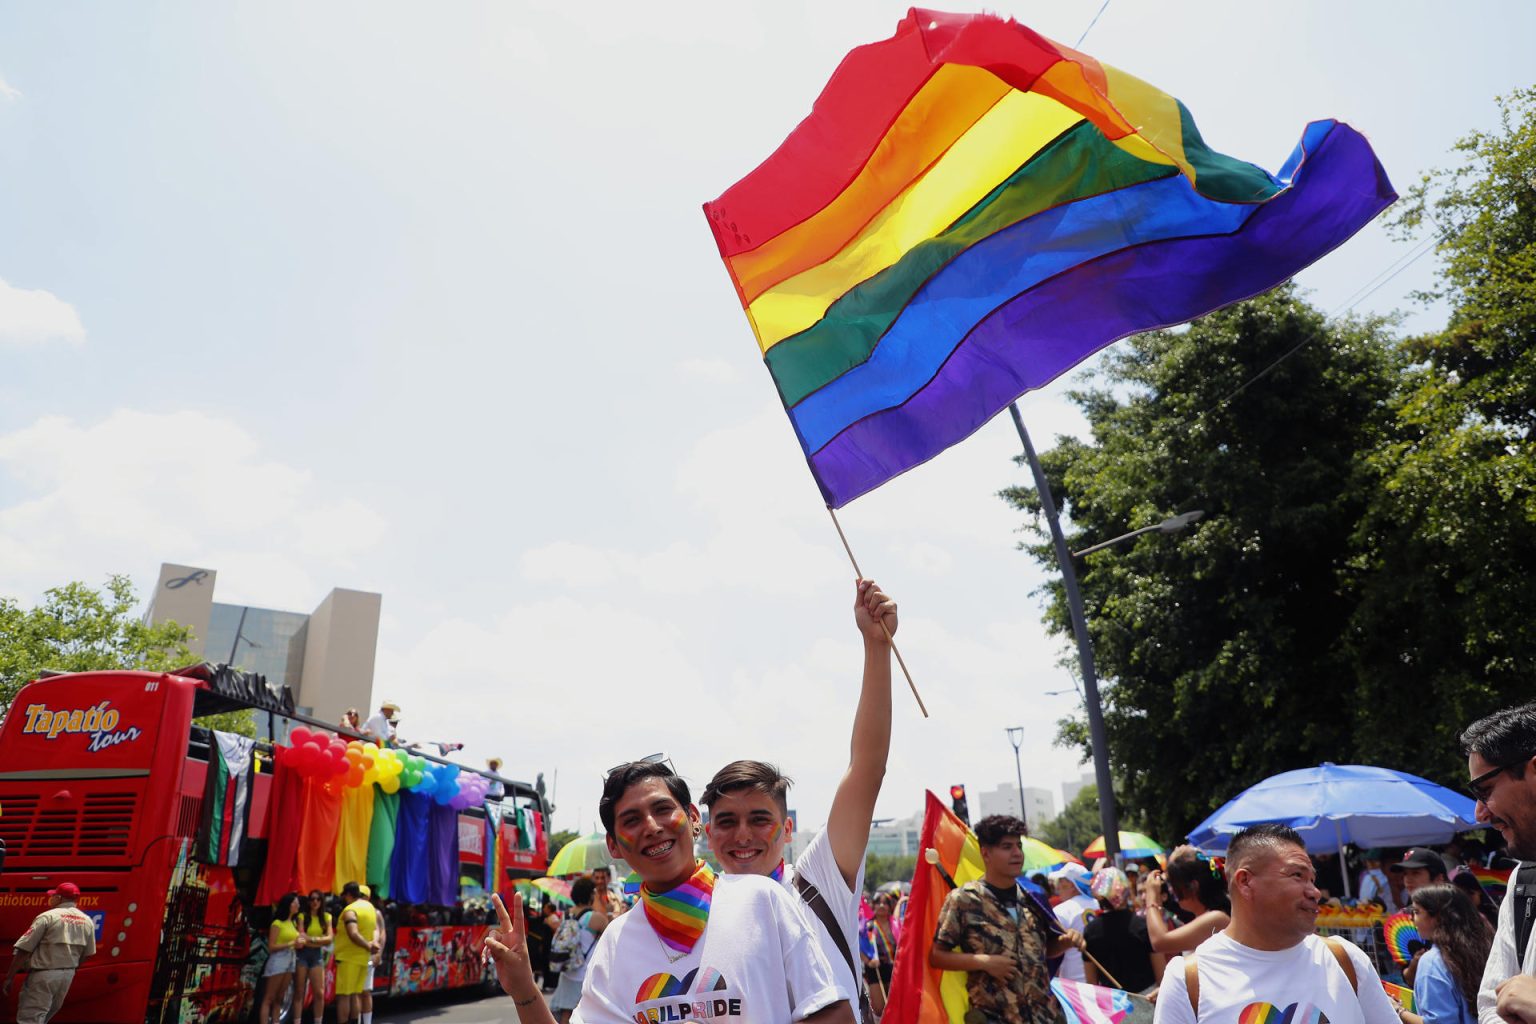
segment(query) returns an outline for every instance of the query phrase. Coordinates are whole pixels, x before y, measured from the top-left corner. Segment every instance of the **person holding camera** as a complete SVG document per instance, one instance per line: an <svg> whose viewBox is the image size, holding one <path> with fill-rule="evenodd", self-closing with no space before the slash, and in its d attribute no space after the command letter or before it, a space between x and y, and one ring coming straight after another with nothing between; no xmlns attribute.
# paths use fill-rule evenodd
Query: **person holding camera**
<svg viewBox="0 0 1536 1024"><path fill-rule="evenodd" d="M1199 944L1227 927L1231 921L1226 879L1221 867L1207 855L1191 846L1177 847L1168 858L1166 870L1152 873L1145 890L1147 931L1153 950L1164 955L1194 950ZM1165 904L1170 898L1188 920L1173 928L1164 916Z"/></svg>

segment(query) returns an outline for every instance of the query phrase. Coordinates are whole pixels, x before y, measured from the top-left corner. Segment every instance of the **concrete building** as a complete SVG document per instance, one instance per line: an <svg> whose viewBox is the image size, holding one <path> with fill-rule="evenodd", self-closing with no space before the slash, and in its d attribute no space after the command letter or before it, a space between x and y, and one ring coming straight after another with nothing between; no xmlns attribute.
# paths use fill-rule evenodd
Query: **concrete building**
<svg viewBox="0 0 1536 1024"><path fill-rule="evenodd" d="M375 709L372 692L381 602L381 594L336 588L309 614L214 602L217 570L163 563L146 615L150 623L176 622L192 629L191 649L206 661L229 664L265 676L270 684L291 687L297 707L323 721L337 722L348 707L356 707L365 719Z"/></svg>
<svg viewBox="0 0 1536 1024"><path fill-rule="evenodd" d="M1096 775L1091 771L1081 773L1079 781L1073 782L1062 783L1063 803L1063 809L1085 788L1096 787Z"/></svg>
<svg viewBox="0 0 1536 1024"><path fill-rule="evenodd" d="M922 815L915 815L910 818L902 820L881 819L872 824L866 848L866 855L885 855L915 856L920 853L921 841Z"/></svg>
<svg viewBox="0 0 1536 1024"><path fill-rule="evenodd" d="M1021 808L1017 783L1005 783L978 795L971 815L973 822L994 814L1003 814L1023 818L1032 832L1057 815L1052 793L1048 790L1036 787L1026 787L1023 791L1024 802Z"/></svg>

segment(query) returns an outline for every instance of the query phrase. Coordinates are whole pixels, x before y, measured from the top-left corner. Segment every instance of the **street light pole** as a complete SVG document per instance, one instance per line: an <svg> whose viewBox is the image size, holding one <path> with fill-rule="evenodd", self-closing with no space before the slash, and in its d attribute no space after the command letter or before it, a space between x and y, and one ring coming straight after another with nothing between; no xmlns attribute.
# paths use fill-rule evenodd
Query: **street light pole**
<svg viewBox="0 0 1536 1024"><path fill-rule="evenodd" d="M1046 479L1022 419L1018 404L1010 403L1010 411L1032 472L1052 537L1058 563L1061 571L1079 658L1088 716L1102 831L1107 861L1115 864L1119 858L1119 835L1114 793L1108 757L1106 733L1091 645L1073 560L1060 525L1057 509Z"/></svg>
<svg viewBox="0 0 1536 1024"><path fill-rule="evenodd" d="M1025 730L1021 725L1005 729L1015 752L1016 770L1020 808L1020 819L1027 821L1023 791L1020 751Z"/></svg>

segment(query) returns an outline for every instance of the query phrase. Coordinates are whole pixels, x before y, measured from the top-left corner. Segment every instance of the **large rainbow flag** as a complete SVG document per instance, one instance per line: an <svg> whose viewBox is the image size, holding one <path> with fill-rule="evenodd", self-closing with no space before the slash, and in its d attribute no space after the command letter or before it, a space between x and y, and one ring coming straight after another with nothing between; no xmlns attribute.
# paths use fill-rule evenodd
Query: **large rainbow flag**
<svg viewBox="0 0 1536 1024"><path fill-rule="evenodd" d="M912 10L889 39L856 48L843 59L807 117L760 166L703 209L789 417L829 506L837 507L961 441L1023 392L1040 387L1106 345L1135 332L1177 324L1274 287L1346 240L1397 197L1365 138L1335 120L1314 122L1276 175L1207 148L1184 104L1144 82L1001 17Z"/></svg>
<svg viewBox="0 0 1536 1024"><path fill-rule="evenodd" d="M923 850L935 849L939 863L931 864L919 854L907 905L882 1024L961 1024L969 1005L964 972L944 972L928 967L928 956L944 901L953 887L981 877L985 874L976 837L933 793L928 791L920 843Z"/></svg>

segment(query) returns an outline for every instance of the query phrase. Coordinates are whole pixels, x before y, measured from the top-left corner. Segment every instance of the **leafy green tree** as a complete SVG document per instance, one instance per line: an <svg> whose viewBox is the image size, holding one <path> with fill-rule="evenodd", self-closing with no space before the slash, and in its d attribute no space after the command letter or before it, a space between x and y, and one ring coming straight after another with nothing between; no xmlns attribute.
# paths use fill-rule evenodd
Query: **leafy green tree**
<svg viewBox="0 0 1536 1024"><path fill-rule="evenodd" d="M0 599L0 714L7 710L22 686L46 670L73 672L113 669L163 671L185 666L197 660L188 647L190 629L175 623L148 624L134 614L136 600L131 582L126 576L111 576L102 591L76 581L47 591L41 604L25 610L13 599ZM197 719L198 724L254 736L252 712L243 710Z"/></svg>
<svg viewBox="0 0 1536 1024"><path fill-rule="evenodd" d="M1382 444L1391 423L1390 403L1400 376L1398 355L1381 321L1329 323L1289 286L1202 318L1185 329L1144 334L1117 345L1088 386L1071 394L1088 419L1092 441L1064 438L1041 458L1048 481L1070 517L1070 545L1075 550L1197 507L1207 514L1196 526L1174 536L1154 533L1079 560L1078 567L1099 671L1111 759L1124 818L1138 815L1155 835L1178 836L1240 789L1278 771L1353 756L1353 664L1343 641L1353 605L1339 578L1352 556L1351 538L1370 502L1368 456ZM1018 486L1003 496L1028 514L1026 550L1048 569L1046 624L1051 631L1070 639L1068 612L1035 490ZM1062 735L1089 751L1082 723L1068 723ZM1294 353L1255 382L1253 377L1288 352Z"/></svg>
<svg viewBox="0 0 1536 1024"><path fill-rule="evenodd" d="M1078 792L1056 817L1044 823L1033 833L1034 837L1047 844L1080 857L1084 848L1101 833L1097 787L1087 786Z"/></svg>
<svg viewBox="0 0 1536 1024"><path fill-rule="evenodd" d="M1536 660L1536 626L1527 604L1536 592L1536 87L1502 98L1499 129L1473 132L1458 143L1456 165L1429 173L1407 196L1394 223L1402 235L1437 238L1442 271L1430 297L1451 307L1445 329L1404 343L1413 366L1396 406L1397 436L1369 460L1377 476L1372 505L1357 531L1355 573L1361 597L1350 626L1361 691L1356 708L1363 754L1382 763L1417 765L1428 775L1452 780L1466 774L1455 736L1469 721L1496 708L1529 699Z"/></svg>
<svg viewBox="0 0 1536 1024"><path fill-rule="evenodd" d="M552 861L563 847L580 836L580 833L569 830L560 830L548 835L549 858Z"/></svg>
<svg viewBox="0 0 1536 1024"><path fill-rule="evenodd" d="M885 883L894 881L911 882L915 871L916 861L915 856L868 854L865 863L865 885L868 890L873 891Z"/></svg>

